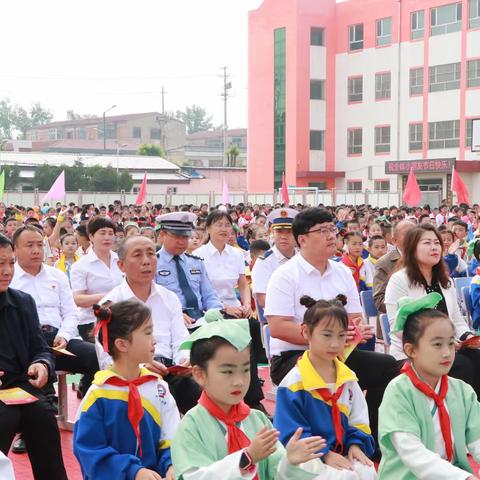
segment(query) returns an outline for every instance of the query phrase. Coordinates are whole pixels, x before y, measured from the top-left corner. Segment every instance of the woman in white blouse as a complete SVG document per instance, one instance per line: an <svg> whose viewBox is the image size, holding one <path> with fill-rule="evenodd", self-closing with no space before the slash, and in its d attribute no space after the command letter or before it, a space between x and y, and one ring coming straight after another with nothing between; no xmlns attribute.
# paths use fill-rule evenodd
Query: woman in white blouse
<svg viewBox="0 0 480 480"><path fill-rule="evenodd" d="M105 295L122 282L123 275L117 265L118 257L116 253L112 251L115 241L115 225L108 217L95 217L87 224L87 229L92 248L71 267L71 282L75 303L80 309L78 330L84 340L88 340L95 321L95 317L92 310L92 306L100 301Z"/></svg>
<svg viewBox="0 0 480 480"><path fill-rule="evenodd" d="M391 276L387 285L385 295L385 305L391 328L395 325L396 315L398 310L397 301L403 297L418 298L435 291L444 297L436 308L448 315L455 325L458 349L455 360L450 372L450 376L461 379L473 387L480 399L480 349L459 348L460 342L474 335L470 330L459 309L456 290L449 276L447 267L443 259L443 243L441 235L432 224L420 224L407 232L404 242L404 246L399 264L400 269ZM406 358L402 348L402 341L399 335L392 334L390 354L403 364Z"/></svg>
<svg viewBox="0 0 480 480"><path fill-rule="evenodd" d="M242 251L231 246L227 242L233 223L228 213L217 210L209 214L206 221L206 228L208 236L206 244L195 250L193 254L204 259L206 269L210 280L224 306L224 310L229 316L237 318L248 318L252 316L250 291L245 272L245 259ZM237 297L235 288L238 284L241 302Z"/></svg>

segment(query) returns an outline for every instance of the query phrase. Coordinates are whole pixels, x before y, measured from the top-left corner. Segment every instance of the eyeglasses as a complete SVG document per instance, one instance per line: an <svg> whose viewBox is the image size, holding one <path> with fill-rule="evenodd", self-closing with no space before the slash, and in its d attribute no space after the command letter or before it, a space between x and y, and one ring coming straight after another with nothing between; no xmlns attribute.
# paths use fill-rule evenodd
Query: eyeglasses
<svg viewBox="0 0 480 480"><path fill-rule="evenodd" d="M310 230L304 234L307 235L311 233L318 233L323 236L328 236L329 234L336 235L338 232L338 228L334 226L330 227L321 227L314 230Z"/></svg>

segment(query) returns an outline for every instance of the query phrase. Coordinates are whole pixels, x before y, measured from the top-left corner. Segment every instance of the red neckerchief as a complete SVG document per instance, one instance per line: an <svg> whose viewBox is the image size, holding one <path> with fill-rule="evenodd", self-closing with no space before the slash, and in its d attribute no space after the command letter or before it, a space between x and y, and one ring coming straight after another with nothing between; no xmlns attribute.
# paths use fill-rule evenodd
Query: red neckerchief
<svg viewBox="0 0 480 480"><path fill-rule="evenodd" d="M228 414L227 414L215 403L209 398L205 391L203 391L198 401L213 417L227 425L227 445L229 454L234 453L247 447L252 443L246 435L236 424L242 421L250 415L250 407L242 401L237 404L232 406ZM255 475L254 479L258 480L258 476Z"/></svg>
<svg viewBox="0 0 480 480"><path fill-rule="evenodd" d="M332 394L328 388L322 388L314 390L322 397L322 399L327 402L331 402L332 412L336 441L335 452L342 454L343 452L343 436L344 430L342 424L341 414L340 409L338 405L338 400L344 390L345 384L343 384Z"/></svg>
<svg viewBox="0 0 480 480"><path fill-rule="evenodd" d="M424 382L419 378L409 362L406 362L400 371L408 376L414 386L429 398L433 399L438 409L440 424L446 450L447 460L451 462L453 455L453 443L451 433L450 417L446 408L444 400L448 391L448 376L444 374L441 378L441 384L439 394L434 391L431 386Z"/></svg>
<svg viewBox="0 0 480 480"><path fill-rule="evenodd" d="M115 377L111 377L106 380L105 384L123 387L126 386L129 388L128 403L128 418L136 436L139 448L140 458L142 455L142 450L140 430L140 423L144 415L144 411L141 400L140 394L137 387L152 380L157 380L158 377L151 375L144 375L130 381Z"/></svg>
<svg viewBox="0 0 480 480"><path fill-rule="evenodd" d="M349 254L345 252L342 256L341 262L347 266L352 272L354 279L358 288L359 285L360 279L360 270L363 264L363 260L359 257L360 262L354 263Z"/></svg>

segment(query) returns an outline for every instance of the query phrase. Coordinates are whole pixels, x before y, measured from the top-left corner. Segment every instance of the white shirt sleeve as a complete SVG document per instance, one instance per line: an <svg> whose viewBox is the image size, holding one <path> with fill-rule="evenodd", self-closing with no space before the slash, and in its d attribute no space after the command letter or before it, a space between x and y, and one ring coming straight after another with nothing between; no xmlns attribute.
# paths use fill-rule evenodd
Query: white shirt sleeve
<svg viewBox="0 0 480 480"><path fill-rule="evenodd" d="M252 290L254 294L258 293L262 294L266 294L268 282L271 276L270 266L268 260L257 259L251 272L252 282Z"/></svg>
<svg viewBox="0 0 480 480"><path fill-rule="evenodd" d="M471 331L465 319L461 313L459 307L457 299L457 293L453 283L453 281L451 285L446 291L451 298L451 300L449 303L453 311L449 311L449 315L455 326L456 331L456 335L459 339L463 334Z"/></svg>
<svg viewBox="0 0 480 480"><path fill-rule="evenodd" d="M177 296L172 292L165 289L168 295L166 298L168 302L168 307L170 311L171 325L171 342L172 354L174 363L178 364L183 360L189 358L189 352L184 350L180 352L179 347L188 337L189 333L184 323L183 314L181 304Z"/></svg>
<svg viewBox="0 0 480 480"><path fill-rule="evenodd" d="M70 277L73 292L83 291L87 291L88 289L87 275L87 271L83 268L86 263L80 259L72 265L71 272L71 279Z"/></svg>
<svg viewBox="0 0 480 480"><path fill-rule="evenodd" d="M197 468L193 468L188 471L183 473L183 480L210 480L214 479L231 480L252 480L255 476L257 472L256 468L242 476L239 466L240 458L242 454L242 449L236 452L228 455L224 458L208 466Z"/></svg>
<svg viewBox="0 0 480 480"><path fill-rule="evenodd" d="M266 316L276 316L295 317L295 287L293 275L284 274L285 270L282 266L273 273L266 290L266 294L264 314Z"/></svg>
<svg viewBox="0 0 480 480"><path fill-rule="evenodd" d="M358 289L352 274L349 270L344 273L348 273L348 275L344 275L345 279L344 280L347 286L346 292L347 300L347 304L345 307L348 313L358 313L362 312L362 309ZM346 266L345 269L349 269ZM340 263L339 265L343 267Z"/></svg>
<svg viewBox="0 0 480 480"><path fill-rule="evenodd" d="M446 460L442 459L438 454L427 449L416 435L404 432L394 432L391 436L393 445L405 466L409 469L416 478L420 480L428 480L432 479L439 480L464 480L470 477L471 474L455 466Z"/></svg>
<svg viewBox="0 0 480 480"><path fill-rule="evenodd" d="M60 304L59 306L62 322L59 330L56 336L64 337L68 344L70 339L78 335L78 310L74 301L72 291L69 285L67 278L61 271L62 275L58 276L60 289L59 296Z"/></svg>

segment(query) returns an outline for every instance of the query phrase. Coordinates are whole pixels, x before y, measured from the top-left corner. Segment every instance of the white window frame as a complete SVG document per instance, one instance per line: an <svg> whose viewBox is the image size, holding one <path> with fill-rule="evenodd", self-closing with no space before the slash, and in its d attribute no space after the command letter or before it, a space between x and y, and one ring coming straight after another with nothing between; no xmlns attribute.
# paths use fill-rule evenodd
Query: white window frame
<svg viewBox="0 0 480 480"><path fill-rule="evenodd" d="M361 192L362 190L362 180L347 180L347 191L352 192ZM360 186L359 187L361 188L354 188L356 187Z"/></svg>
<svg viewBox="0 0 480 480"><path fill-rule="evenodd" d="M376 24L376 46L384 46L392 44L392 17L385 17L387 18L377 19Z"/></svg>
<svg viewBox="0 0 480 480"><path fill-rule="evenodd" d="M419 10L411 13L411 39L418 39L424 37L425 25L425 10ZM419 23L423 23L421 27L419 27Z"/></svg>
<svg viewBox="0 0 480 480"><path fill-rule="evenodd" d="M451 4L435 7L430 10L430 36L434 36L448 33L460 31L461 30L462 14L462 2L457 2ZM440 21L438 17L449 9L451 9L454 14L455 18L443 23L439 23Z"/></svg>
<svg viewBox="0 0 480 480"><path fill-rule="evenodd" d="M409 88L410 96L416 95L420 95L423 93L424 83L424 74L423 67L410 68L409 83ZM421 76L421 83L418 81ZM414 82L411 81L414 80Z"/></svg>
<svg viewBox="0 0 480 480"><path fill-rule="evenodd" d="M480 87L480 59L467 60L467 87Z"/></svg>
<svg viewBox="0 0 480 480"><path fill-rule="evenodd" d="M409 151L419 151L423 149L423 123L411 123L409 126Z"/></svg>
<svg viewBox="0 0 480 480"><path fill-rule="evenodd" d="M347 155L358 155L363 153L363 128L354 128L348 130L347 135Z"/></svg>
<svg viewBox="0 0 480 480"><path fill-rule="evenodd" d="M375 75L375 99L380 100L391 99L391 72L382 72Z"/></svg>
<svg viewBox="0 0 480 480"><path fill-rule="evenodd" d="M390 153L391 147L391 126L375 126L375 154Z"/></svg>
<svg viewBox="0 0 480 480"><path fill-rule="evenodd" d="M347 91L348 103L359 102L363 102L363 76L356 76L348 78L348 89ZM362 87L359 90L359 84Z"/></svg>
<svg viewBox="0 0 480 480"><path fill-rule="evenodd" d="M435 149L458 148L460 140L460 120L448 120L450 121L429 122L429 138L428 149Z"/></svg>
<svg viewBox="0 0 480 480"><path fill-rule="evenodd" d="M374 180L374 191L383 192L389 192L390 190L390 180L386 179L381 179L383 180Z"/></svg>
<svg viewBox="0 0 480 480"><path fill-rule="evenodd" d="M57 137L58 133L57 128L49 128L48 131L48 139L51 140L57 140Z"/></svg>
<svg viewBox="0 0 480 480"><path fill-rule="evenodd" d="M433 92L460 89L461 66L460 61L455 63L439 65L429 67L429 92Z"/></svg>
<svg viewBox="0 0 480 480"><path fill-rule="evenodd" d="M362 50L364 47L364 26L362 22L358 24L352 25L349 26L349 51L353 51ZM360 36L360 29L361 31L361 39Z"/></svg>
<svg viewBox="0 0 480 480"><path fill-rule="evenodd" d="M472 28L479 28L480 26L480 0L469 0L469 23L468 27L471 29Z"/></svg>

